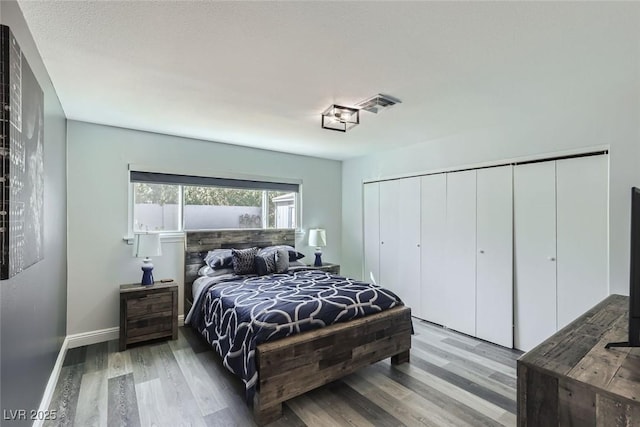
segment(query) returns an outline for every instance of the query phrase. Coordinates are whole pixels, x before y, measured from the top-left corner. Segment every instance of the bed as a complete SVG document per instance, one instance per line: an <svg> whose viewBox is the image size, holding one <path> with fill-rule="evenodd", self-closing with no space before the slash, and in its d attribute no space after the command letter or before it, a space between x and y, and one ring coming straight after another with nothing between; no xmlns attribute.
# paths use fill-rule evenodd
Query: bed
<svg viewBox="0 0 640 427"><path fill-rule="evenodd" d="M282 402L338 379L362 367L390 357L393 364L408 363L412 331L410 309L399 302L391 292L346 278L315 270L298 269L281 275L229 277L196 280L207 252L214 249L260 247L295 244L294 230L224 230L220 231L194 231L186 233L185 248L185 313L189 313L187 321L210 343L223 358L225 366L243 379L247 388L247 395L253 402L254 418L259 425L273 421L282 415ZM213 329L221 329L224 316L241 316L247 300L254 298L260 300L259 304L266 304L268 293L275 289L281 294L286 294L287 286L304 289L306 285L330 290L331 298L362 298L367 304L358 304L359 318L348 314L336 323L318 329L312 325L301 326L298 333L290 335L278 327L257 338L252 336L242 345L230 349L220 337L225 334ZM244 365L240 367L227 355L245 352ZM232 331L242 337L242 329L236 325L247 324L234 319ZM238 313L230 314L229 304L239 304ZM194 301L192 297L194 289L204 296ZM223 333L230 328L225 323Z"/></svg>

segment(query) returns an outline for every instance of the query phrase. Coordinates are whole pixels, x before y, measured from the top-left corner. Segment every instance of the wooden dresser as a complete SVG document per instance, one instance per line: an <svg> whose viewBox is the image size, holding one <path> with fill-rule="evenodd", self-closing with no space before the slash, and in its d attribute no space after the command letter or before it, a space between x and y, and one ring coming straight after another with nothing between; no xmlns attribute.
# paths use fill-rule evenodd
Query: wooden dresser
<svg viewBox="0 0 640 427"><path fill-rule="evenodd" d="M611 295L572 323L520 358L517 363L518 426L640 426L640 348L604 348L607 342L627 341L628 296Z"/></svg>
<svg viewBox="0 0 640 427"><path fill-rule="evenodd" d="M120 331L119 348L123 352L129 344L137 343L154 339L169 337L177 340L178 314L178 285L176 281L165 283L158 282L150 286L143 286L139 284L128 284L120 286Z"/></svg>

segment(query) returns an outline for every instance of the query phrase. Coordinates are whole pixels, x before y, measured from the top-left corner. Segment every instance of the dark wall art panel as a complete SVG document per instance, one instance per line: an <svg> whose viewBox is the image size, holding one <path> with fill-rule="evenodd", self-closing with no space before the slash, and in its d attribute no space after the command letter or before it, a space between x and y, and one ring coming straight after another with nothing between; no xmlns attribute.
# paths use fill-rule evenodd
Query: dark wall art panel
<svg viewBox="0 0 640 427"><path fill-rule="evenodd" d="M2 128L0 153L2 171L0 177L2 204L0 211L1 254L0 279L4 280L14 276L44 258L43 238L44 234L44 156L43 152L44 94L9 27L2 25L0 29L1 36L1 58L0 75L2 90Z"/></svg>

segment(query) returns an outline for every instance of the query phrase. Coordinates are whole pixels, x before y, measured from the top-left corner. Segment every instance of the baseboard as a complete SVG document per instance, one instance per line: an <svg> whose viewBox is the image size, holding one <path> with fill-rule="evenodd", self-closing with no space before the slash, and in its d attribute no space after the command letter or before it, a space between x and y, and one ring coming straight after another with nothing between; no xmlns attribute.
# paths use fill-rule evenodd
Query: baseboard
<svg viewBox="0 0 640 427"><path fill-rule="evenodd" d="M69 341L68 337L65 337L48 381L40 404L38 413L41 414L48 410L58 381L66 354L69 347ZM43 420L37 417L32 426L35 427L39 427L43 425Z"/></svg>
<svg viewBox="0 0 640 427"><path fill-rule="evenodd" d="M69 348L74 348L98 343L107 341L116 340L119 338L119 327L113 327L104 329L91 331L75 334L68 335L69 343Z"/></svg>
<svg viewBox="0 0 640 427"><path fill-rule="evenodd" d="M119 327L113 327L104 329L69 335L66 337L69 341L68 348L74 348L98 343L113 340L117 340L119 337ZM180 327L184 325L184 315L178 315L178 326Z"/></svg>
<svg viewBox="0 0 640 427"><path fill-rule="evenodd" d="M66 356L67 350L74 348L98 343L118 339L119 337L119 327L114 327L105 329L86 332L82 333L67 335L63 342L45 389L39 408L39 413L42 413L48 409L60 375L64 360ZM178 326L184 326L184 315L178 315ZM33 427L39 427L43 425L43 420L37 420L33 423Z"/></svg>

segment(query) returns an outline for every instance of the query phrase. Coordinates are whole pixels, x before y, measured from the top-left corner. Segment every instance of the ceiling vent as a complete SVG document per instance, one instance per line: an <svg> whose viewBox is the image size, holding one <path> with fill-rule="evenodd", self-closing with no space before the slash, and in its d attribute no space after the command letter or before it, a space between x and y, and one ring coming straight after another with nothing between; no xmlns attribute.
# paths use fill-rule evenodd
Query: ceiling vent
<svg viewBox="0 0 640 427"><path fill-rule="evenodd" d="M377 113L381 111L389 108L402 102L396 98L392 97L388 95L381 94L377 94L355 105L357 108L373 113Z"/></svg>

